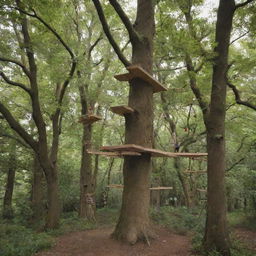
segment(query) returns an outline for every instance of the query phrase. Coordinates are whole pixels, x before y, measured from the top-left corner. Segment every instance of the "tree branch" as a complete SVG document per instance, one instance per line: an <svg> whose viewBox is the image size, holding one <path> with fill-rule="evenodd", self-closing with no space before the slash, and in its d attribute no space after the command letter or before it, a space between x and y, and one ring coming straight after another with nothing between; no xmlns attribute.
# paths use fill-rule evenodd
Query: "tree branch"
<svg viewBox="0 0 256 256"><path fill-rule="evenodd" d="M255 0L248 0L244 2L236 5L235 8L236 9L243 7L250 3L254 1Z"/></svg>
<svg viewBox="0 0 256 256"><path fill-rule="evenodd" d="M15 7L15 9L20 11L22 13L28 16L33 17L40 21L46 28L52 32L59 41L69 53L72 59L75 59L75 57L72 51L64 41L60 35L45 21L39 16L37 14L35 10L31 10L33 11L33 14L30 13L18 7Z"/></svg>
<svg viewBox="0 0 256 256"><path fill-rule="evenodd" d="M131 64L126 58L123 54L118 45L114 39L111 33L105 17L102 7L99 0L92 0L96 9L101 23L104 31L110 43L117 55L119 59L126 67L131 65Z"/></svg>
<svg viewBox="0 0 256 256"><path fill-rule="evenodd" d="M230 42L230 45L237 41L249 33L251 31L247 31L241 35Z"/></svg>
<svg viewBox="0 0 256 256"><path fill-rule="evenodd" d="M238 90L236 87L236 86L229 82L227 82L227 84L232 90L235 96L236 103L242 105L246 106L254 110L256 110L256 105L250 103L246 101L241 100L239 91Z"/></svg>
<svg viewBox="0 0 256 256"><path fill-rule="evenodd" d="M134 28L128 17L120 5L117 1L118 0L109 0L110 4L111 4L122 21L128 32L129 36L130 39L132 43L139 40L139 36L135 29Z"/></svg>
<svg viewBox="0 0 256 256"><path fill-rule="evenodd" d="M93 50L102 39L102 35L100 35L98 39L91 45L88 51L88 59L92 58L91 57L91 54Z"/></svg>
<svg viewBox="0 0 256 256"><path fill-rule="evenodd" d="M54 35L67 51L71 57L72 64L70 70L69 74L65 81L64 82L59 95L58 102L60 104L61 104L67 87L74 74L77 64L77 62L74 54L70 47L68 46L62 38L56 31L56 30L51 27L45 20L38 15L37 14L35 10L33 8L33 14L30 13L18 7L15 8L20 11L22 13L28 16L33 17L40 21L46 28L54 34Z"/></svg>
<svg viewBox="0 0 256 256"><path fill-rule="evenodd" d="M0 72L0 76L3 78L5 82L9 84L20 88L27 92L31 97L31 92L29 88L27 88L24 84L10 80L1 70Z"/></svg>
<svg viewBox="0 0 256 256"><path fill-rule="evenodd" d="M37 151L38 145L37 141L35 141L31 135L26 132L26 131L13 116L9 110L0 102L0 112L4 117L8 123L11 128L22 137L22 138L33 150Z"/></svg>
<svg viewBox="0 0 256 256"><path fill-rule="evenodd" d="M30 73L29 71L21 62L14 60L2 57L0 57L0 61L7 62L9 62L17 65L21 67L24 73L29 77L30 77Z"/></svg>
<svg viewBox="0 0 256 256"><path fill-rule="evenodd" d="M242 162L245 158L245 157L242 158L237 161L238 162L233 163L230 167L225 170L225 172L227 172L234 168L235 166Z"/></svg>
<svg viewBox="0 0 256 256"><path fill-rule="evenodd" d="M23 146L24 147L28 149L30 149L30 148L27 143L24 143L23 141L16 137L10 134L3 132L0 130L0 136L3 137L4 137L15 140L17 142Z"/></svg>

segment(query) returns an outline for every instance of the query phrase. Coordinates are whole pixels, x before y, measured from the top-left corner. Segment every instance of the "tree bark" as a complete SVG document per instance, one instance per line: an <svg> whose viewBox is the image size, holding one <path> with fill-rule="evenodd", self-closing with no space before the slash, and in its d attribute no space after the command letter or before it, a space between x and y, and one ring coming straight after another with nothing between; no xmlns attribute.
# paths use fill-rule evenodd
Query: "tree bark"
<svg viewBox="0 0 256 256"><path fill-rule="evenodd" d="M150 185L151 161L150 155L145 154L139 157L125 157L123 170L124 182L124 186L122 204L120 216L113 235L116 239L123 240L132 244L141 239L146 241L151 236L149 214L148 214L150 199L149 187ZM130 83L129 106L135 109L135 113L125 116L125 143L130 144L135 144L151 148L153 143L153 91L152 87L142 80L138 79L133 79ZM150 73L152 72L152 52L154 29L154 5L152 0L138 0L137 15L134 27L141 37L140 40L133 41L132 58L132 64L136 64L140 66Z"/></svg>
<svg viewBox="0 0 256 256"><path fill-rule="evenodd" d="M7 177L6 187L4 196L3 207L3 212L2 214L3 218L8 219L14 218L13 217L14 213L13 212L12 204L12 200L14 185L15 180L16 164L16 147L15 142L11 141L11 146L9 156L8 170Z"/></svg>
<svg viewBox="0 0 256 256"><path fill-rule="evenodd" d="M34 156L33 165L33 174L31 200L32 216L31 221L31 225L40 223L44 218L46 213L46 199L45 188L46 186L45 181L45 177L42 169L39 163L36 155ZM38 228L41 229L41 227Z"/></svg>
<svg viewBox="0 0 256 256"><path fill-rule="evenodd" d="M230 35L232 28L232 22L235 9L235 4L234 0L220 0L217 17L216 32L216 41L217 45L215 49L216 57L214 61L212 82L212 86L210 110L209 116L207 122L207 140L208 162L207 203L207 216L204 243L205 248L208 252L215 249L223 255L228 256L230 255L230 244L227 226L226 213L226 196L224 176L225 176L225 125L226 103L226 90L227 86L226 81L226 74L228 66L228 54Z"/></svg>

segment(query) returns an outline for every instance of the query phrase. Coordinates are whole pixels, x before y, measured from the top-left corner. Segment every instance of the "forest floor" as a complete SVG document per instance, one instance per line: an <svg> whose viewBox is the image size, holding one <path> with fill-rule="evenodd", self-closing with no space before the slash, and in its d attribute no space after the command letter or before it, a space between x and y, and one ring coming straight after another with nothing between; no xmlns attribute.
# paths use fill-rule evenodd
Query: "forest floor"
<svg viewBox="0 0 256 256"><path fill-rule="evenodd" d="M254 231L249 230L244 228L236 228L235 232L234 232L236 239L242 242L244 246L244 247L254 252L256 256L256 232Z"/></svg>
<svg viewBox="0 0 256 256"><path fill-rule="evenodd" d="M110 235L114 229L108 227L108 228L99 229L76 232L72 232L61 236L56 239L56 242L52 249L35 254L34 256L187 256L196 255L192 253L191 238L187 235L179 235L172 232L165 228L159 227L157 229L157 238L151 242L150 246L144 243L138 243L132 246L118 242L110 238ZM242 242L244 248L256 253L256 232L241 228L237 228L234 233L236 238L237 239Z"/></svg>
<svg viewBox="0 0 256 256"><path fill-rule="evenodd" d="M114 229L109 228L90 230L79 232L74 232L58 237L55 245L52 249L42 252L36 254L36 256L187 256L191 255L191 245L189 236L178 235L171 232L164 228L157 227L157 238L151 242L150 246L144 243L138 243L132 246L127 244L121 243L110 238L110 235Z"/></svg>

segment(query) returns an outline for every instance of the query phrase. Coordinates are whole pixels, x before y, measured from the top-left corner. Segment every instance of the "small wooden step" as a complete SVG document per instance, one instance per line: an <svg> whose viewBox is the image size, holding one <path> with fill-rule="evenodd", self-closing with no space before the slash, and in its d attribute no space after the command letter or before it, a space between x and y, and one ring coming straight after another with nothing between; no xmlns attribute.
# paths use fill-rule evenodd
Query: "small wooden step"
<svg viewBox="0 0 256 256"><path fill-rule="evenodd" d="M139 78L145 81L150 84L153 88L153 92L155 93L163 91L167 91L167 89L159 82L146 71L144 69L137 65L133 65L126 68L130 72L128 73L113 76L119 81L129 81L133 79L134 78Z"/></svg>
<svg viewBox="0 0 256 256"><path fill-rule="evenodd" d="M123 116L127 114L133 113L134 111L133 109L128 106L122 105L118 106L116 106L110 107L110 109L113 113Z"/></svg>
<svg viewBox="0 0 256 256"><path fill-rule="evenodd" d="M85 116L81 116L78 122L83 124L86 125L91 124L102 119L102 118L96 115L83 115Z"/></svg>

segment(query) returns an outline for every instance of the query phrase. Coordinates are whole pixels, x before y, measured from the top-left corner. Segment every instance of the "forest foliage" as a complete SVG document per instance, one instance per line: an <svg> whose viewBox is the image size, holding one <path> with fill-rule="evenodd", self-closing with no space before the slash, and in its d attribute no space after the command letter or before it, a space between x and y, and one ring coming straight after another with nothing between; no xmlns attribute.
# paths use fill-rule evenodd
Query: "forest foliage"
<svg viewBox="0 0 256 256"><path fill-rule="evenodd" d="M114 114L109 110L111 106L126 105L129 91L128 84L122 84L114 79L114 75L124 72L124 69L110 46L102 29L95 9L91 1L73 0L40 1L36 0L21 1L25 4L18 8L20 1L0 0L0 7L0 105L0 197L3 202L0 207L3 216L0 226L0 250L6 247L3 255L30 255L52 244L51 236L47 234L35 234L33 230L41 230L44 225L44 218L33 224L32 194L35 175L35 154L25 139L12 129L15 124L20 126L33 142L41 139L38 126L33 118L34 108L32 97L28 91L30 78L26 73L30 64L25 52L32 47L37 71L38 98L46 133L45 137L49 155L54 144L54 116L59 111L57 124L59 137L57 159L58 180L63 218L61 225L65 225L65 216L72 216L71 226L90 228L95 225L79 219L74 213L79 211L81 154L83 143L83 126L78 121L81 115L81 86L84 90L88 109L103 118L92 125L91 148L96 149L103 145L124 145L124 118ZM155 77L169 90L154 96L154 147L166 151L173 151L178 140L180 152L206 152L206 134L201 107L191 88L191 80L195 81L204 102L210 103L212 68L214 56L214 36L216 17L216 7L210 6L206 14L204 1L200 0L193 1L190 20L186 20L186 8L187 0L177 1L161 0L156 7L156 30L154 44L153 71ZM256 7L254 3L237 10L234 18L229 55L229 69L227 73L226 146L226 170L225 175L228 212L240 211L255 216L256 204L256 133L255 129L256 107L256 49L255 41L256 27ZM163 215L173 216L181 214L184 218L184 228L180 232L190 230L189 223L195 224L194 215L186 212L186 201L180 175L185 179L198 213L204 211L206 195L196 189L205 190L207 185L206 175L185 174L184 170L207 170L206 161L184 159L180 159L178 170L174 159L166 158L154 158L151 186L172 186L173 190L161 192L161 212L152 212L152 219L169 219ZM108 184L122 184L122 159L92 156L92 172L96 178L95 200L97 208L103 208L105 204L103 195L107 194L107 208L120 209L122 194L120 189L106 189ZM131 46L122 24L108 1L101 1L112 33L125 55L131 57ZM4 200L8 186L7 177L12 169L15 173L13 196L8 209L4 209ZM134 6L129 1L119 0L132 22L136 15ZM25 16L27 20L30 39L29 46L24 44L21 22ZM46 183L44 179L42 186L44 195L42 200L44 209L48 207L46 196ZM34 244L24 244L17 239L21 234ZM8 251L6 246L10 243L8 236L18 242ZM57 93L66 86L62 100ZM178 224L168 220L167 225L174 227ZM26 251L20 254L14 250ZM187 69L190 64L194 69ZM203 223L204 217L197 224Z"/></svg>

